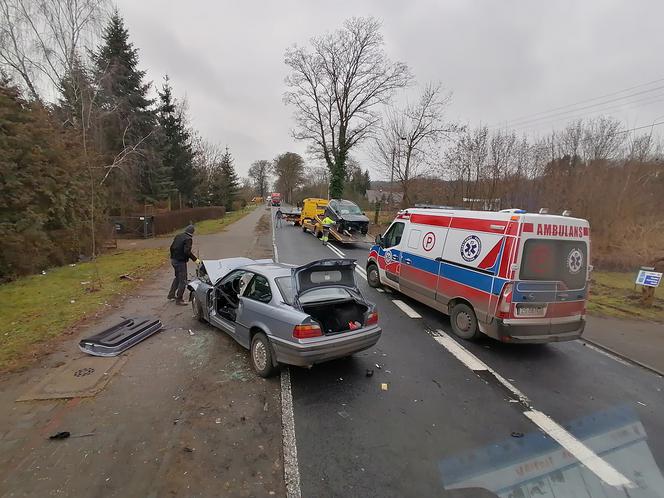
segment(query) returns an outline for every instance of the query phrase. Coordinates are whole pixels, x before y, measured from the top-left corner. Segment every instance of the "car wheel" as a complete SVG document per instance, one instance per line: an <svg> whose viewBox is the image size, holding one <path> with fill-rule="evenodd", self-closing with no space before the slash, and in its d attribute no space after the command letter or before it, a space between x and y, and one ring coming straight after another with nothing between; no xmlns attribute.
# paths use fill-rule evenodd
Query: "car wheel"
<svg viewBox="0 0 664 498"><path fill-rule="evenodd" d="M251 342L250 354L251 358L251 363L253 368L259 376L266 378L274 375L277 371L273 364L272 349L267 336L261 332L254 335Z"/></svg>
<svg viewBox="0 0 664 498"><path fill-rule="evenodd" d="M320 239L321 239L323 235L321 231L319 231L316 233L316 237Z"/></svg>
<svg viewBox="0 0 664 498"><path fill-rule="evenodd" d="M377 288L381 287L379 271L378 267L374 264L370 264L367 268L367 279L369 286L373 288Z"/></svg>
<svg viewBox="0 0 664 498"><path fill-rule="evenodd" d="M475 313L471 307L463 303L459 303L453 307L450 315L450 319L453 332L459 337L466 340L474 340L479 338L480 334Z"/></svg>
<svg viewBox="0 0 664 498"><path fill-rule="evenodd" d="M205 320L201 304L199 300L193 291L191 294L191 300L193 316L196 319L201 322L205 322Z"/></svg>
<svg viewBox="0 0 664 498"><path fill-rule="evenodd" d="M306 233L307 231L307 229L305 225L303 223L302 227L302 231Z"/></svg>

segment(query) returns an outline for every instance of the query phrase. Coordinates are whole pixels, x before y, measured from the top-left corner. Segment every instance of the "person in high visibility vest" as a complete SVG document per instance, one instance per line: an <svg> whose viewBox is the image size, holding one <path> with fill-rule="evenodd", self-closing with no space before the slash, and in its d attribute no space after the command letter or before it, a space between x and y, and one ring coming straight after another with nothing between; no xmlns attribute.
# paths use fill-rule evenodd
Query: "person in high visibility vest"
<svg viewBox="0 0 664 498"><path fill-rule="evenodd" d="M329 232L331 225L332 227L335 223L333 219L332 219L328 216L326 216L322 221L322 228L323 226L322 235L322 241L323 245L327 245Z"/></svg>

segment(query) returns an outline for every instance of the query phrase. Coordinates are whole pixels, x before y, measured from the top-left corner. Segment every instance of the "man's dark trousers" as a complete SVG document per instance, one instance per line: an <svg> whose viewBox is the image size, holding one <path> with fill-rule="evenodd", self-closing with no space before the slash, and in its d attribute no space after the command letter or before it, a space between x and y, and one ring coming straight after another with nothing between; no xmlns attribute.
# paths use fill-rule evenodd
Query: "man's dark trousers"
<svg viewBox="0 0 664 498"><path fill-rule="evenodd" d="M187 280L187 261L178 261L174 259L171 259L171 263L174 269L174 273L175 275L168 295L169 299L174 297L179 301L182 301Z"/></svg>

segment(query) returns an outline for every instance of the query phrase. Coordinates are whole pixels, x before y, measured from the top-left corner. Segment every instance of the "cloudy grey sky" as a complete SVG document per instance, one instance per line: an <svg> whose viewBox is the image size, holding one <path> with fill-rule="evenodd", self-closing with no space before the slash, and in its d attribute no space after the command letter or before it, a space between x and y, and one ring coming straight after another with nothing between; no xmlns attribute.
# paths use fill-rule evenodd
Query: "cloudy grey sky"
<svg viewBox="0 0 664 498"><path fill-rule="evenodd" d="M350 16L375 16L382 21L387 53L393 58L408 63L418 82L439 81L454 94L449 116L465 124L495 124L634 87L629 91L563 110L607 102L603 105L555 116L557 121L534 115L539 121L521 121L520 131L539 134L564 125L567 119L597 114L602 110L623 120L629 128L664 120L664 79L663 57L664 39L661 35L664 1L572 0L365 0L307 1L117 0L117 5L125 19L133 42L140 50L141 67L148 71L148 77L159 84L164 73L168 73L178 95L187 97L192 123L206 139L230 146L239 173L244 175L253 160L268 159L288 150L304 154L306 145L291 139L291 110L281 102L287 70L283 62L284 50L293 43L304 44L312 36L336 29Z"/></svg>

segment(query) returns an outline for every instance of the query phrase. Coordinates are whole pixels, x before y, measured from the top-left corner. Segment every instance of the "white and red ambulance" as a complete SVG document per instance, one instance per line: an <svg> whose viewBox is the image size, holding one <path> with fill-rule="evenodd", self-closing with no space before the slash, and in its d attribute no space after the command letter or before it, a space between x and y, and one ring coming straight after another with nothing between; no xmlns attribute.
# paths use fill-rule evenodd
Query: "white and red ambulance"
<svg viewBox="0 0 664 498"><path fill-rule="evenodd" d="M369 284L374 287L385 285L449 315L454 333L465 339L476 339L481 332L504 342L546 342L571 340L580 337L584 329L590 267L589 223L585 220L564 216L528 213L517 209L495 212L418 208L410 208L399 212L387 232L376 237L376 244L371 248L366 267Z"/></svg>

